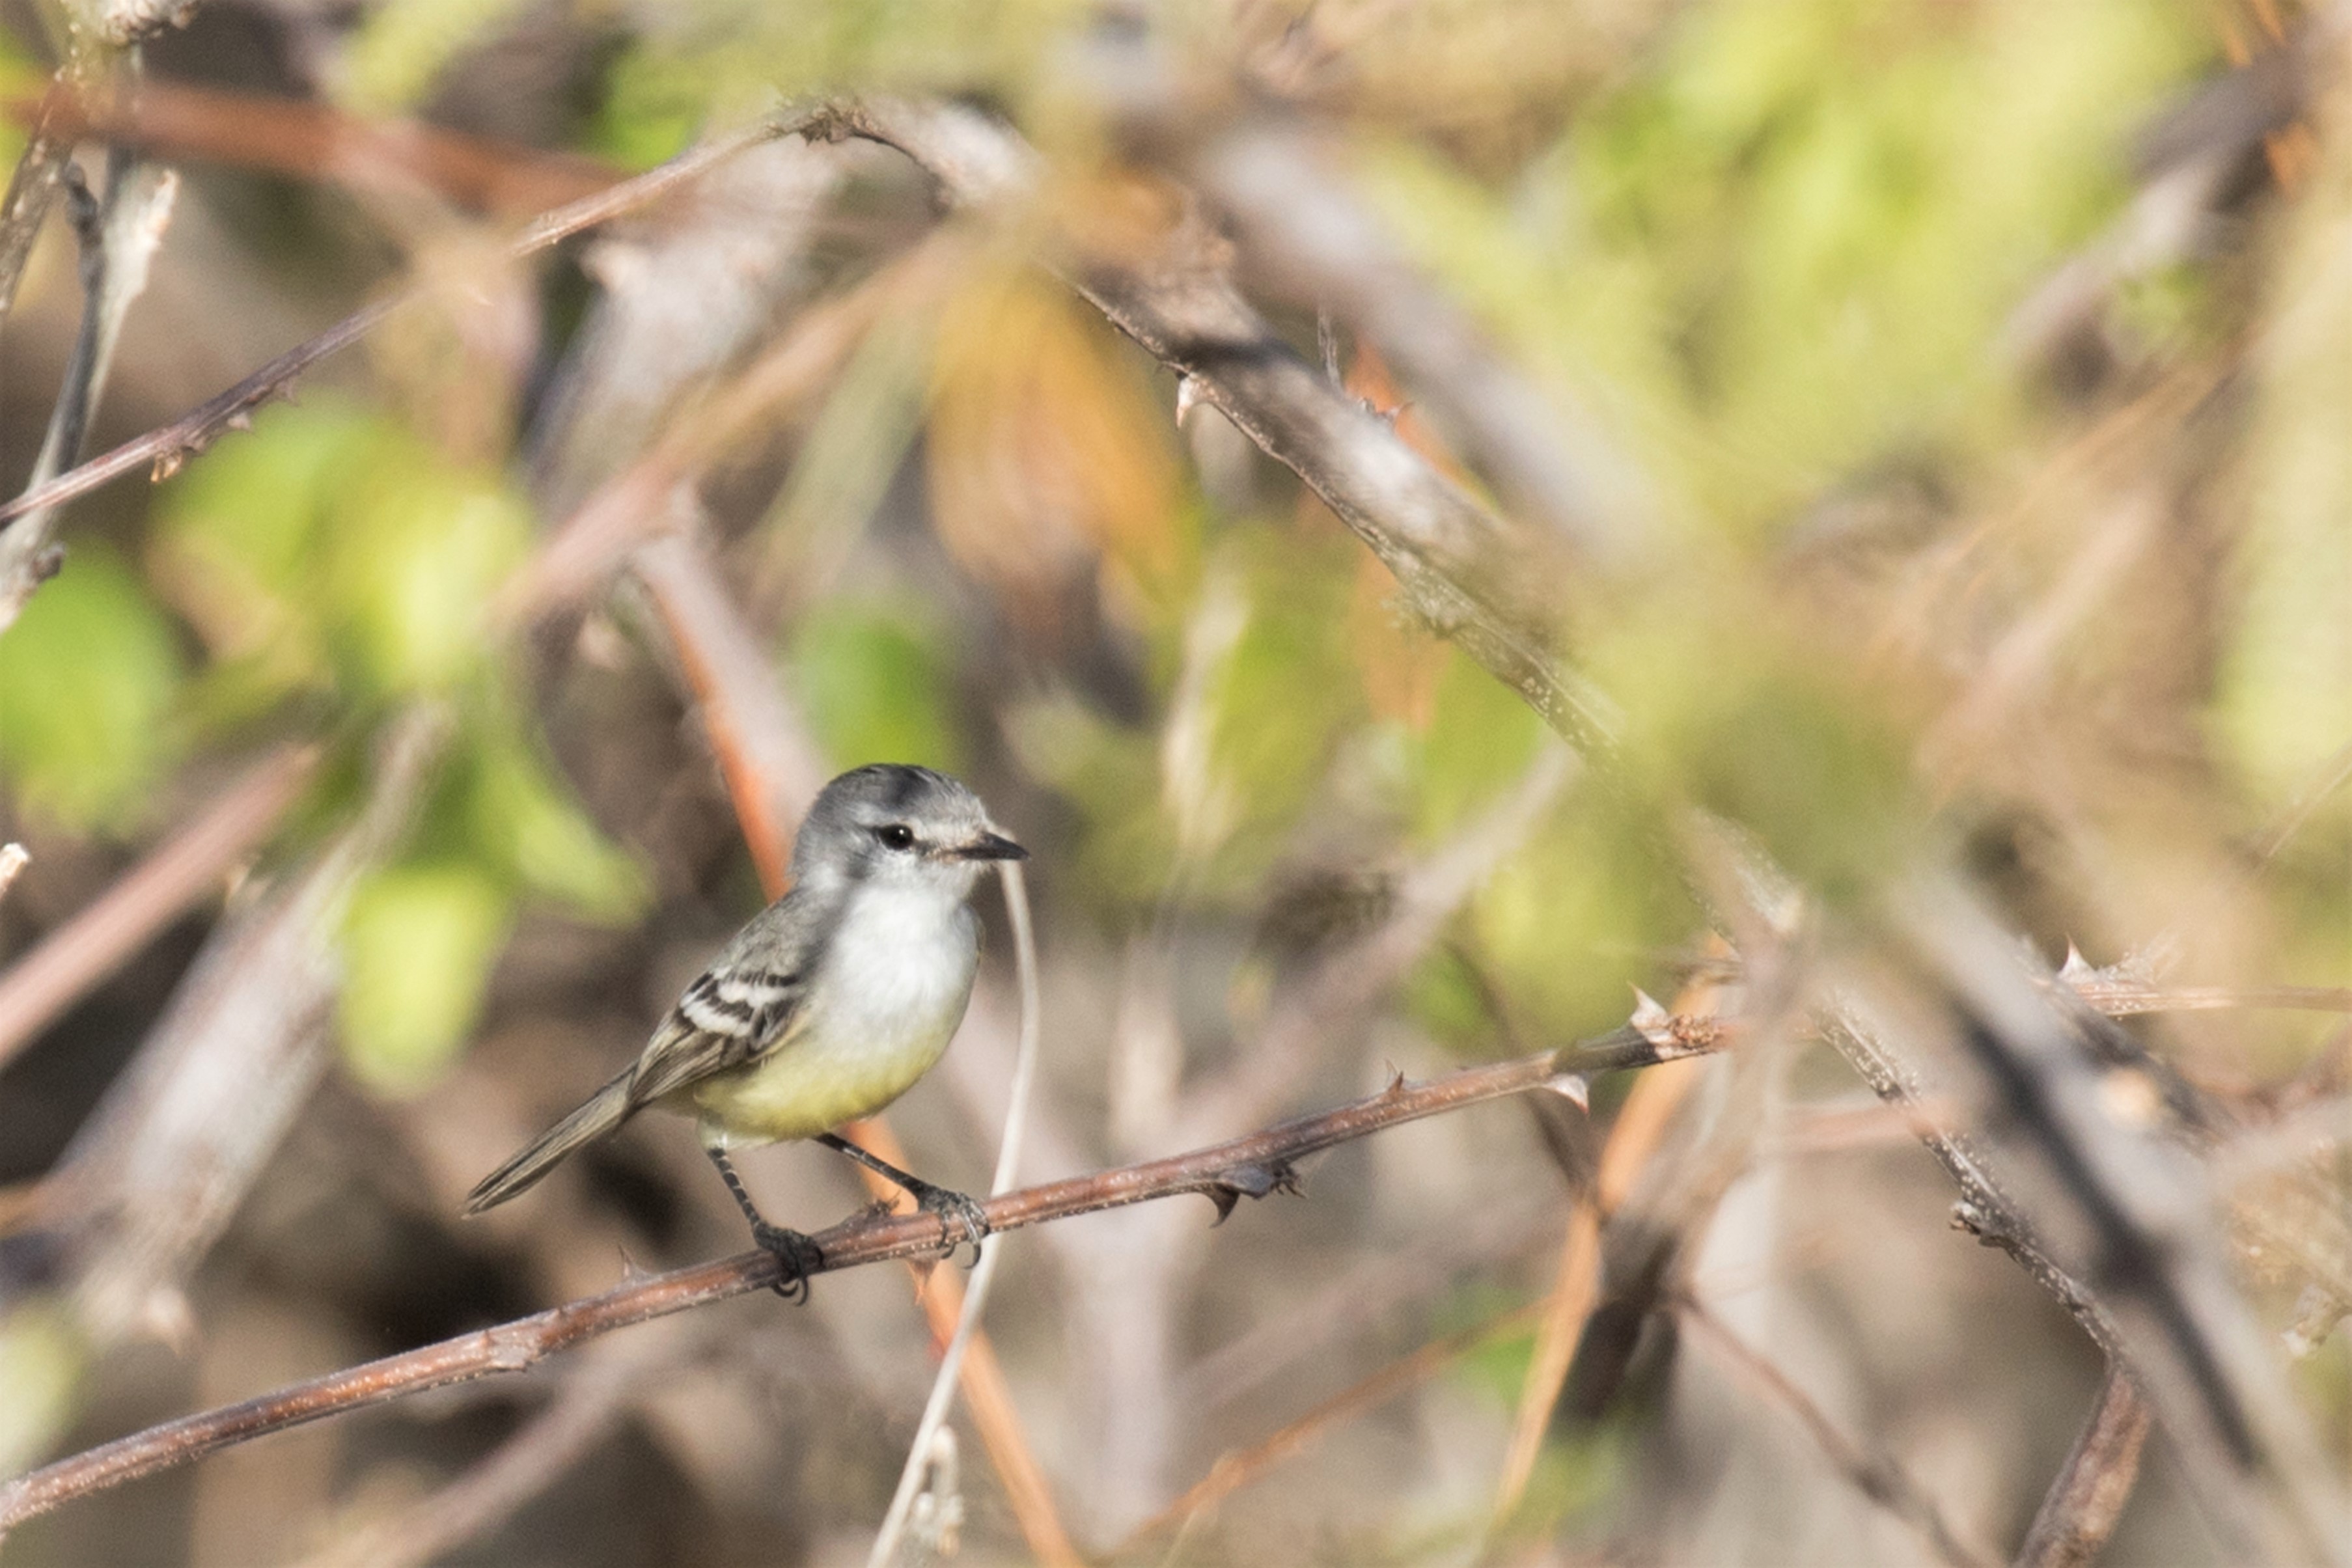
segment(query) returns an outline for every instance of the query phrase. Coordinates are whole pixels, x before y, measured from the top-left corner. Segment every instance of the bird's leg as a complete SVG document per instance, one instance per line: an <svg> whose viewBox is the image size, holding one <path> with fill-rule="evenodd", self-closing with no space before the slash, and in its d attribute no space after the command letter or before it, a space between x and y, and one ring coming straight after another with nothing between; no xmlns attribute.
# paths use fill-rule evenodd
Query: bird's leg
<svg viewBox="0 0 2352 1568"><path fill-rule="evenodd" d="M772 1255L779 1264L780 1276L772 1288L786 1301L808 1300L811 1291L810 1275L822 1265L822 1253L811 1238L800 1232L769 1224L761 1216L749 1196L724 1149L709 1145L705 1150L751 1227L755 1244Z"/></svg>
<svg viewBox="0 0 2352 1568"><path fill-rule="evenodd" d="M940 1218L950 1255L965 1240L974 1248L976 1266L984 1239L992 1230L982 1205L967 1195L930 1184L903 1171L835 1134L820 1134L814 1140L845 1155L898 1186L916 1198L919 1210ZM955 1238L950 1227L950 1219L963 1232L961 1241Z"/></svg>

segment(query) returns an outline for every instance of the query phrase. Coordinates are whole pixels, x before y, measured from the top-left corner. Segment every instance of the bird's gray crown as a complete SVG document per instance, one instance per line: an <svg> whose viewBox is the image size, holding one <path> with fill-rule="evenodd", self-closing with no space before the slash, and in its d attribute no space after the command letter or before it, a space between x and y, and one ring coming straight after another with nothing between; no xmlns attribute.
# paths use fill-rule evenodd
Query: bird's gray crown
<svg viewBox="0 0 2352 1568"><path fill-rule="evenodd" d="M895 879L955 871L966 887L985 861L1021 858L1025 852L995 831L983 804L971 790L953 777L907 764L877 764L857 768L835 778L820 792L803 821L794 845L792 870L796 883L838 877L857 882L877 876Z"/></svg>

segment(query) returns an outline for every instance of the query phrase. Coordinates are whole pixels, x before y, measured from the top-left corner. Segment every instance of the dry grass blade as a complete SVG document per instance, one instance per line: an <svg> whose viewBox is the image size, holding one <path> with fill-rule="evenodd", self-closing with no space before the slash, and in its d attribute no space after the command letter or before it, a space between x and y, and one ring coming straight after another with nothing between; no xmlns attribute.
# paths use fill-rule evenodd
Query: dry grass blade
<svg viewBox="0 0 2352 1568"><path fill-rule="evenodd" d="M59 82L46 92L31 120L30 133L0 205L0 324L6 320L40 226L61 184L64 169L71 154L73 138L65 128L72 96L70 89Z"/></svg>
<svg viewBox="0 0 2352 1568"><path fill-rule="evenodd" d="M886 1568L898 1559L899 1545L929 1470L935 1440L943 1425L970 1347L980 1341L980 1318L1003 1252L1001 1240L982 1258L966 1290L888 1511L868 1554L869 1568ZM1011 1093L992 1183L992 1197L1003 1193L1016 1180L1036 1066L1041 1026L1037 962L1024 875L1016 862L1000 866L1007 911L1013 930L1019 978L1020 1019ZM1076 1563L1076 1552L1048 1506L1045 1518L1045 1542L1031 1535L1043 1558L1058 1568ZM1033 1493L1044 1491L1008 1400L993 1419L1007 1425L1020 1449L1021 1468ZM1001 1380L992 1392L1003 1395Z"/></svg>
<svg viewBox="0 0 2352 1568"><path fill-rule="evenodd" d="M82 319L32 475L33 489L78 458L92 417L102 396L117 343L131 306L146 289L150 266L176 204L178 175L143 164L125 150L116 149L109 155L107 185L103 196L94 201L83 187L78 167L68 166L66 183L80 245L85 304ZM60 553L49 543L57 517L55 507L31 507L0 534L0 632L14 622L32 593L57 570Z"/></svg>
<svg viewBox="0 0 2352 1568"><path fill-rule="evenodd" d="M267 170L301 179L340 181L362 189L394 180L420 183L459 204L520 217L588 197L622 182L623 172L592 159L488 141L415 120L363 120L316 102L232 92L156 77L143 81L135 96L115 104L68 96L58 123L68 140L91 135L165 156ZM48 100L20 99L7 106L9 118L37 124Z"/></svg>
<svg viewBox="0 0 2352 1568"><path fill-rule="evenodd" d="M1601 1225L1622 1201L1639 1170L1657 1147L1674 1114L1695 1085L1697 1064L1692 1061L1643 1075L1628 1094L1602 1151L1591 1194L1575 1200L1561 1247L1557 1282L1546 1299L1497 1488L1494 1518L1503 1521L1517 1509L1536 1466L1544 1437L1565 1384L1579 1337L1598 1294Z"/></svg>

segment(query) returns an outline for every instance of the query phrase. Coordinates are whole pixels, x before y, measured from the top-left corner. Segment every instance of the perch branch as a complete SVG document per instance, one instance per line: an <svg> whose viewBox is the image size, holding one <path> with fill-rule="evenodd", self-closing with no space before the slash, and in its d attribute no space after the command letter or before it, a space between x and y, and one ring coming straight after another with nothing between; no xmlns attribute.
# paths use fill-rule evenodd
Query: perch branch
<svg viewBox="0 0 2352 1568"><path fill-rule="evenodd" d="M72 1500L281 1429L452 1385L527 1369L543 1358L616 1330L768 1288L779 1277L772 1255L754 1252L626 1283L599 1296L322 1376L247 1401L174 1420L66 1458L0 1485L0 1532ZM1560 1074L1630 1070L1727 1048L1733 1032L1718 1020L1691 1019L1656 1040L1632 1027L1559 1051L1456 1071L1414 1084L1401 1079L1377 1095L1190 1153L1034 1186L992 1198L982 1205L992 1232L999 1232L1182 1194L1202 1194L1225 1213L1244 1196L1261 1197L1294 1184L1297 1161L1387 1128L1543 1087ZM936 1253L940 1233L935 1216L858 1217L819 1234L818 1273Z"/></svg>

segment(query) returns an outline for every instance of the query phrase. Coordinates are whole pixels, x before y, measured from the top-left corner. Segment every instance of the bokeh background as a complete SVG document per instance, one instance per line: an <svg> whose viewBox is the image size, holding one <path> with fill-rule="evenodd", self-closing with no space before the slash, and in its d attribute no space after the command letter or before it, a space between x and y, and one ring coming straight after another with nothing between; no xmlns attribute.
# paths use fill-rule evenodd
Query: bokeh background
<svg viewBox="0 0 2352 1568"><path fill-rule="evenodd" d="M205 0L127 57L80 41L58 5L0 5L0 153L14 164L60 62L95 58L92 113L179 181L148 284L124 322L89 450L162 424L371 299L413 285L423 298L159 483L134 476L71 504L63 567L0 636L0 832L30 851L0 928L0 1467L10 1472L163 1418L741 1248L740 1224L683 1124L650 1115L484 1221L455 1218L465 1188L628 1058L678 988L775 886L778 828L832 770L885 758L958 772L1028 846L1047 998L1030 1178L1171 1153L1379 1087L1615 1029L1643 992L1685 1010L1735 1005L1689 809L1765 849L1835 913L1928 857L1959 867L2032 947L2229 1003L2129 1026L2229 1119L2200 1151L2221 1190L2291 1167L2316 1236L2342 1233L2347 1038L2339 1014L2240 1005L2251 988L2352 985L2352 25L2294 0L1180 0L1170 5ZM1213 1212L1188 1198L1013 1236L987 1322L1045 1498L1016 1507L968 1416L957 1418L964 1561L1040 1561L1038 1507L1093 1561L1192 1564L1933 1563L1922 1531L1870 1500L1782 1396L1700 1334L1652 1325L1613 1396L1552 1405L1529 1366L1596 1198L1677 1239L1677 1278L1864 1453L1901 1467L1988 1561L2013 1552L2100 1385L2100 1353L2011 1260L1951 1228L1952 1186L1900 1117L1800 1030L1755 1073L1718 1060L1433 1120L1319 1158L1296 1197ZM916 1281L895 1266L824 1278L806 1311L749 1299L620 1335L534 1372L296 1432L72 1506L6 1542L22 1564L859 1563L936 1364ZM1385 568L1315 497L1049 270L1220 213L1182 149L1260 122L1299 139L1380 246L1370 298L1298 288L1238 225L1214 244L1288 341L1432 463L1529 528L1518 585L1622 721L1622 756L1573 768L1519 695L1414 618ZM504 243L523 223L800 97L929 94L987 109L1035 147L1039 193L1016 211L950 214L906 158L871 143L764 145L591 235L517 262ZM1528 515L1442 388L1417 389L1381 347L1421 313L1486 349L1505 395L1586 476L1613 566ZM1004 915L985 890L989 967L950 1062L889 1113L917 1170L984 1187L1015 1030ZM2275 1248L2244 1247L2235 1280L2334 1476L2352 1459L2343 1300ZM72 230L57 209L0 331L0 476L29 475L82 312ZM2159 1432L2105 1562L2189 1564L2226 1554ZM791 1147L743 1162L771 1215L814 1229L865 1201L842 1161Z"/></svg>

